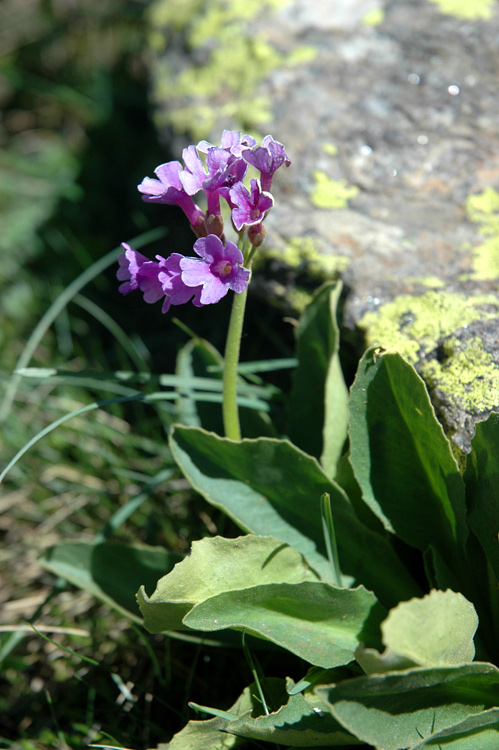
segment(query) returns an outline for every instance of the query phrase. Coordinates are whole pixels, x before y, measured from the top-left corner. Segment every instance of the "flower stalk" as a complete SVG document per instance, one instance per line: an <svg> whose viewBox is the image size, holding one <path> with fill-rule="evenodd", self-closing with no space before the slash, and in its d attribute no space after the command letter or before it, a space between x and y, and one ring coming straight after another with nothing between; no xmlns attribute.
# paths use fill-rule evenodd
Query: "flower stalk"
<svg viewBox="0 0 499 750"><path fill-rule="evenodd" d="M222 407L224 428L226 437L236 441L241 440L241 433L237 397L238 366L247 296L247 286L244 291L234 295L225 348L223 380L223 403Z"/></svg>

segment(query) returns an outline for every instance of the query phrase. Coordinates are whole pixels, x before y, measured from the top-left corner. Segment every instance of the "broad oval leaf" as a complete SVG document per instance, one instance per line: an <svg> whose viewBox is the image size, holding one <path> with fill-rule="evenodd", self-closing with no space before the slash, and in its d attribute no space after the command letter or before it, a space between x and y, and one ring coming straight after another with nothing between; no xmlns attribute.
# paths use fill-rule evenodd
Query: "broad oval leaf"
<svg viewBox="0 0 499 750"><path fill-rule="evenodd" d="M355 381L351 389L349 429L352 467L365 501L389 531L394 532L410 545L424 551L431 546L438 550L455 577L453 581L439 581L439 586L447 585L454 588L456 580L468 589L472 589L465 560L465 545L468 533L463 482L449 442L437 420L424 383L412 366L395 353L375 357L375 350L369 350L361 360Z"/></svg>
<svg viewBox="0 0 499 750"><path fill-rule="evenodd" d="M449 590L443 591L433 590L423 598L403 602L389 612L388 616L381 626L383 642L388 649L410 659L419 666L454 666L472 661L475 653L473 638L478 625L478 620L474 606L462 594Z"/></svg>
<svg viewBox="0 0 499 750"><path fill-rule="evenodd" d="M214 596L195 606L184 618L184 624L194 629L207 632L228 628L243 630L272 642L292 652L314 666L330 668L347 664L355 658L355 652L360 642L374 643L379 641L379 625L384 616L384 610L376 601L374 595L362 587L354 589L341 589L323 582L304 581L296 584L280 583L255 586Z"/></svg>
<svg viewBox="0 0 499 750"><path fill-rule="evenodd" d="M159 580L152 596L148 598L142 586L138 594L138 599L147 629L153 632L185 628L184 617L196 605L219 594L262 584L283 582L296 583L309 579L316 580L316 576L309 569L300 553L272 537L262 537L247 535L236 539L206 538L193 543L191 554L176 565L170 573Z"/></svg>
<svg viewBox="0 0 499 750"><path fill-rule="evenodd" d="M326 554L320 508L320 497L325 492L330 495L342 575L373 590L384 605L391 606L399 601L422 593L394 551L386 535L373 531L360 522L343 490L326 475L316 460L286 440L264 438L235 442L195 428L175 426L170 435L170 446L176 461L191 484L212 505L223 510L245 531L264 536L271 531L274 536L299 551L324 580L332 579Z"/></svg>

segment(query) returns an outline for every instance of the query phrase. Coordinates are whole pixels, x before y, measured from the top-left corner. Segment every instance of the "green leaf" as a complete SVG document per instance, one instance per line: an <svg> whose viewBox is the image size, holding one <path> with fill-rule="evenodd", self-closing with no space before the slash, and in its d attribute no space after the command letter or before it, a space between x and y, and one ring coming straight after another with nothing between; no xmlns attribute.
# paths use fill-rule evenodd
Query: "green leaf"
<svg viewBox="0 0 499 750"><path fill-rule="evenodd" d="M415 599L401 603L390 611L387 618L381 625L382 639L386 649L385 654L379 655L379 663L376 664L375 654L367 653L368 660L364 662L361 654L357 653L357 659L366 672L382 672L401 667L393 667L398 661L405 666L455 666L471 662L475 653L473 638L478 625L478 619L473 605L460 594L450 590L445 591L433 590L421 599Z"/></svg>
<svg viewBox="0 0 499 750"><path fill-rule="evenodd" d="M320 460L326 473L333 478L336 473L338 461L341 457L347 436L349 413L348 403L349 395L342 371L339 355L339 329L336 318L336 311L343 285L339 281L329 296L331 323L333 328L335 345L330 357L325 384L324 420L323 437L323 449Z"/></svg>
<svg viewBox="0 0 499 750"><path fill-rule="evenodd" d="M44 568L65 579L81 589L89 592L135 621L141 624L142 620L134 594L142 583L153 588L158 578L171 569L181 558L177 555L162 548L143 545L129 545L117 542L107 542L96 544L84 542L68 542L51 547L43 553L39 561Z"/></svg>
<svg viewBox="0 0 499 750"><path fill-rule="evenodd" d="M254 718L248 714L241 716L238 720L230 722L227 726L227 731L246 738L276 743L289 747L326 747L352 745L357 745L361 742L349 733L332 717L328 705L313 695L307 700L301 693L289 698L288 703L269 715Z"/></svg>
<svg viewBox="0 0 499 750"><path fill-rule="evenodd" d="M468 455L465 476L466 489L469 511L469 520L470 526L479 540L496 577L499 578L499 450L499 415L492 413L487 421L477 423L475 436L472 442L472 453Z"/></svg>
<svg viewBox="0 0 499 750"><path fill-rule="evenodd" d="M335 284L328 283L320 288L303 314L297 332L297 348L298 366L294 373L293 385L289 406L289 433L293 443L315 457L321 457L327 473L332 476L345 441L347 432L347 408L348 394L344 381L338 356L339 342L339 333L336 321L336 308L342 287L339 281Z"/></svg>
<svg viewBox="0 0 499 750"><path fill-rule="evenodd" d="M153 595L149 598L142 587L137 596L146 628L151 632L188 628L205 632L228 629L245 630L289 650L317 666L332 667L350 663L360 640L378 643L378 627L384 615L373 594L361 587L351 590L337 588L316 580L299 553L272 537L259 537L249 535L235 539L209 538L193 543L191 555L175 566L171 573L161 579Z"/></svg>
<svg viewBox="0 0 499 750"><path fill-rule="evenodd" d="M464 581L466 577L465 544L468 531L465 516L464 485L449 443L436 417L424 383L414 369L397 354L385 354L374 359L374 350L369 350L362 359L351 391L350 412L350 430L351 462L365 501L389 530L394 532L409 544L423 551L432 545L439 551L450 569Z"/></svg>
<svg viewBox="0 0 499 750"><path fill-rule="evenodd" d="M330 580L330 567L327 559L320 512L320 497L325 492L330 494L343 580L350 576L350 581L363 584L374 592L386 606L422 593L393 550L386 534L372 531L359 521L344 492L336 483L328 478L317 462L287 441L265 438L235 442L198 429L176 426L170 435L170 445L174 458L193 487L212 505L222 510L245 531L264 536L271 530L274 536L299 551L324 580Z"/></svg>
<svg viewBox="0 0 499 750"><path fill-rule="evenodd" d="M191 555L178 563L170 573L159 580L152 596L148 598L142 586L138 597L145 625L152 633L167 630L184 629L183 618L196 605L221 593L267 583L286 582L293 583L316 578L308 568L300 554L295 550L272 537L259 537L248 535L237 539L207 538L192 543Z"/></svg>
<svg viewBox="0 0 499 750"><path fill-rule="evenodd" d="M179 732L173 738L167 746L159 746L174 750L233 750L231 749L248 745L244 741L226 731L228 720L219 717L205 721L191 721ZM239 716L248 712L254 707L250 688L246 688L243 693L229 710L229 713Z"/></svg>
<svg viewBox="0 0 499 750"><path fill-rule="evenodd" d="M462 667L419 668L395 673L356 678L328 688L318 688L317 693L329 704L332 714L347 730L367 743L388 750L398 750L419 745L423 737L427 739L433 734L455 726L469 717L496 706L499 687L499 670L491 664L474 663Z"/></svg>
<svg viewBox="0 0 499 750"><path fill-rule="evenodd" d="M496 750L498 745L499 729L499 709L495 708L471 716L447 729L435 732L431 737L414 746L411 750L422 750L429 747L448 750Z"/></svg>
<svg viewBox="0 0 499 750"><path fill-rule="evenodd" d="M262 585L231 591L209 598L194 607L184 618L184 624L194 629L209 632L227 628L243 630L268 640L288 650L313 665L329 668L346 664L353 661L356 649L361 641L372 643L378 641L379 624L384 615L373 594L362 587L354 589L340 589L323 582L306 581L301 583L281 583Z"/></svg>

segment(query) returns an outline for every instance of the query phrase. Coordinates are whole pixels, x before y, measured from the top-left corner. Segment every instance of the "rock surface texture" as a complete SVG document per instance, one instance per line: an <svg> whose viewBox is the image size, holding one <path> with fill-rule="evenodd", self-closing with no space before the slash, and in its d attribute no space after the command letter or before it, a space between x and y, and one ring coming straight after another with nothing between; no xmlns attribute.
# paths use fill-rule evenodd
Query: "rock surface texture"
<svg viewBox="0 0 499 750"><path fill-rule="evenodd" d="M151 47L154 51L153 80L158 125L176 150L203 138L218 142L223 128L272 135L284 144L293 166L279 172L274 181L275 209L268 218L268 256L344 278L347 291L343 325L364 330L367 344L395 348L417 367L427 384L444 427L459 448L468 451L475 421L499 409L499 298L499 82L499 5L492 0L201 0L156 0L151 6Z"/></svg>

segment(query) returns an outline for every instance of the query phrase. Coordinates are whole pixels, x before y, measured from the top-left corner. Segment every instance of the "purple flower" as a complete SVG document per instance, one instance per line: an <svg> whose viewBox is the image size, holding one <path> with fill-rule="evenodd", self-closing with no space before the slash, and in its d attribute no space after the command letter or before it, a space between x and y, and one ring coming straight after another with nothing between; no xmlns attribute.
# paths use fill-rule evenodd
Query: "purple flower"
<svg viewBox="0 0 499 750"><path fill-rule="evenodd" d="M243 255L234 243L228 241L225 246L216 235L211 234L204 238L198 239L194 244L194 249L200 258L183 258L180 262L183 283L190 287L202 287L200 298L200 305L216 303L226 295L229 289L237 293L243 292L248 285L250 273L240 265L243 261Z"/></svg>
<svg viewBox="0 0 499 750"><path fill-rule="evenodd" d="M229 151L235 156L239 158L243 148L250 147L250 148L256 145L256 141L251 135L243 135L238 131L234 131L224 130L221 139L221 148ZM204 140L198 143L196 149L202 153L207 154L210 148L214 148L214 145Z"/></svg>
<svg viewBox="0 0 499 750"><path fill-rule="evenodd" d="M126 294L137 289L142 291L145 302L152 304L164 297L162 312L166 313L172 305L177 305L185 303L192 299L194 305L200 306L201 287L186 286L183 282L181 277L180 260L185 257L175 252L167 258L157 255L157 261L151 261L125 243L121 243L126 252L119 256L118 261L120 267L117 273L117 278L125 282L118 288L121 293Z"/></svg>
<svg viewBox="0 0 499 750"><path fill-rule="evenodd" d="M180 178L183 166L177 161L172 161L156 167L155 172L158 179L146 177L138 186L138 190L143 194L142 198L145 202L154 203L161 203L171 205L178 205L184 212L195 231L200 234L204 221L204 214L200 207L196 205L190 194L185 191Z"/></svg>
<svg viewBox="0 0 499 750"><path fill-rule="evenodd" d="M242 158L250 164L260 171L261 181L263 191L270 191L273 176L275 172L283 163L288 166L292 163L287 156L283 145L268 134L262 141L261 146L256 146L242 150Z"/></svg>
<svg viewBox="0 0 499 750"><path fill-rule="evenodd" d="M256 225L262 222L269 210L273 207L274 199L270 193L262 191L260 181L252 178L250 185L252 190L250 192L243 183L239 182L232 187L229 193L232 210L232 220L237 231L240 232L246 227Z"/></svg>
<svg viewBox="0 0 499 750"><path fill-rule="evenodd" d="M156 268L158 264L149 260L140 253L132 248L127 243L122 243L125 252L118 257L119 268L116 275L119 281L126 282L120 285L119 290L123 295L142 287L141 282L147 278L157 276Z"/></svg>
<svg viewBox="0 0 499 750"><path fill-rule="evenodd" d="M161 283L165 299L162 308L163 313L167 313L171 305L178 305L186 303L192 299L193 304L198 307L202 305L201 296L203 291L201 286L186 285L182 277L181 262L186 259L181 254L173 253L161 264L161 269L158 275L158 279Z"/></svg>
<svg viewBox="0 0 499 750"><path fill-rule="evenodd" d="M217 147L209 147L206 158L206 168L198 154L195 146L190 146L183 151L183 157L186 169L182 170L179 176L187 195L193 195L202 189L205 193L207 198L207 215L220 215L220 195L227 199L231 187L244 178L248 165L241 159L236 157L228 150Z"/></svg>

